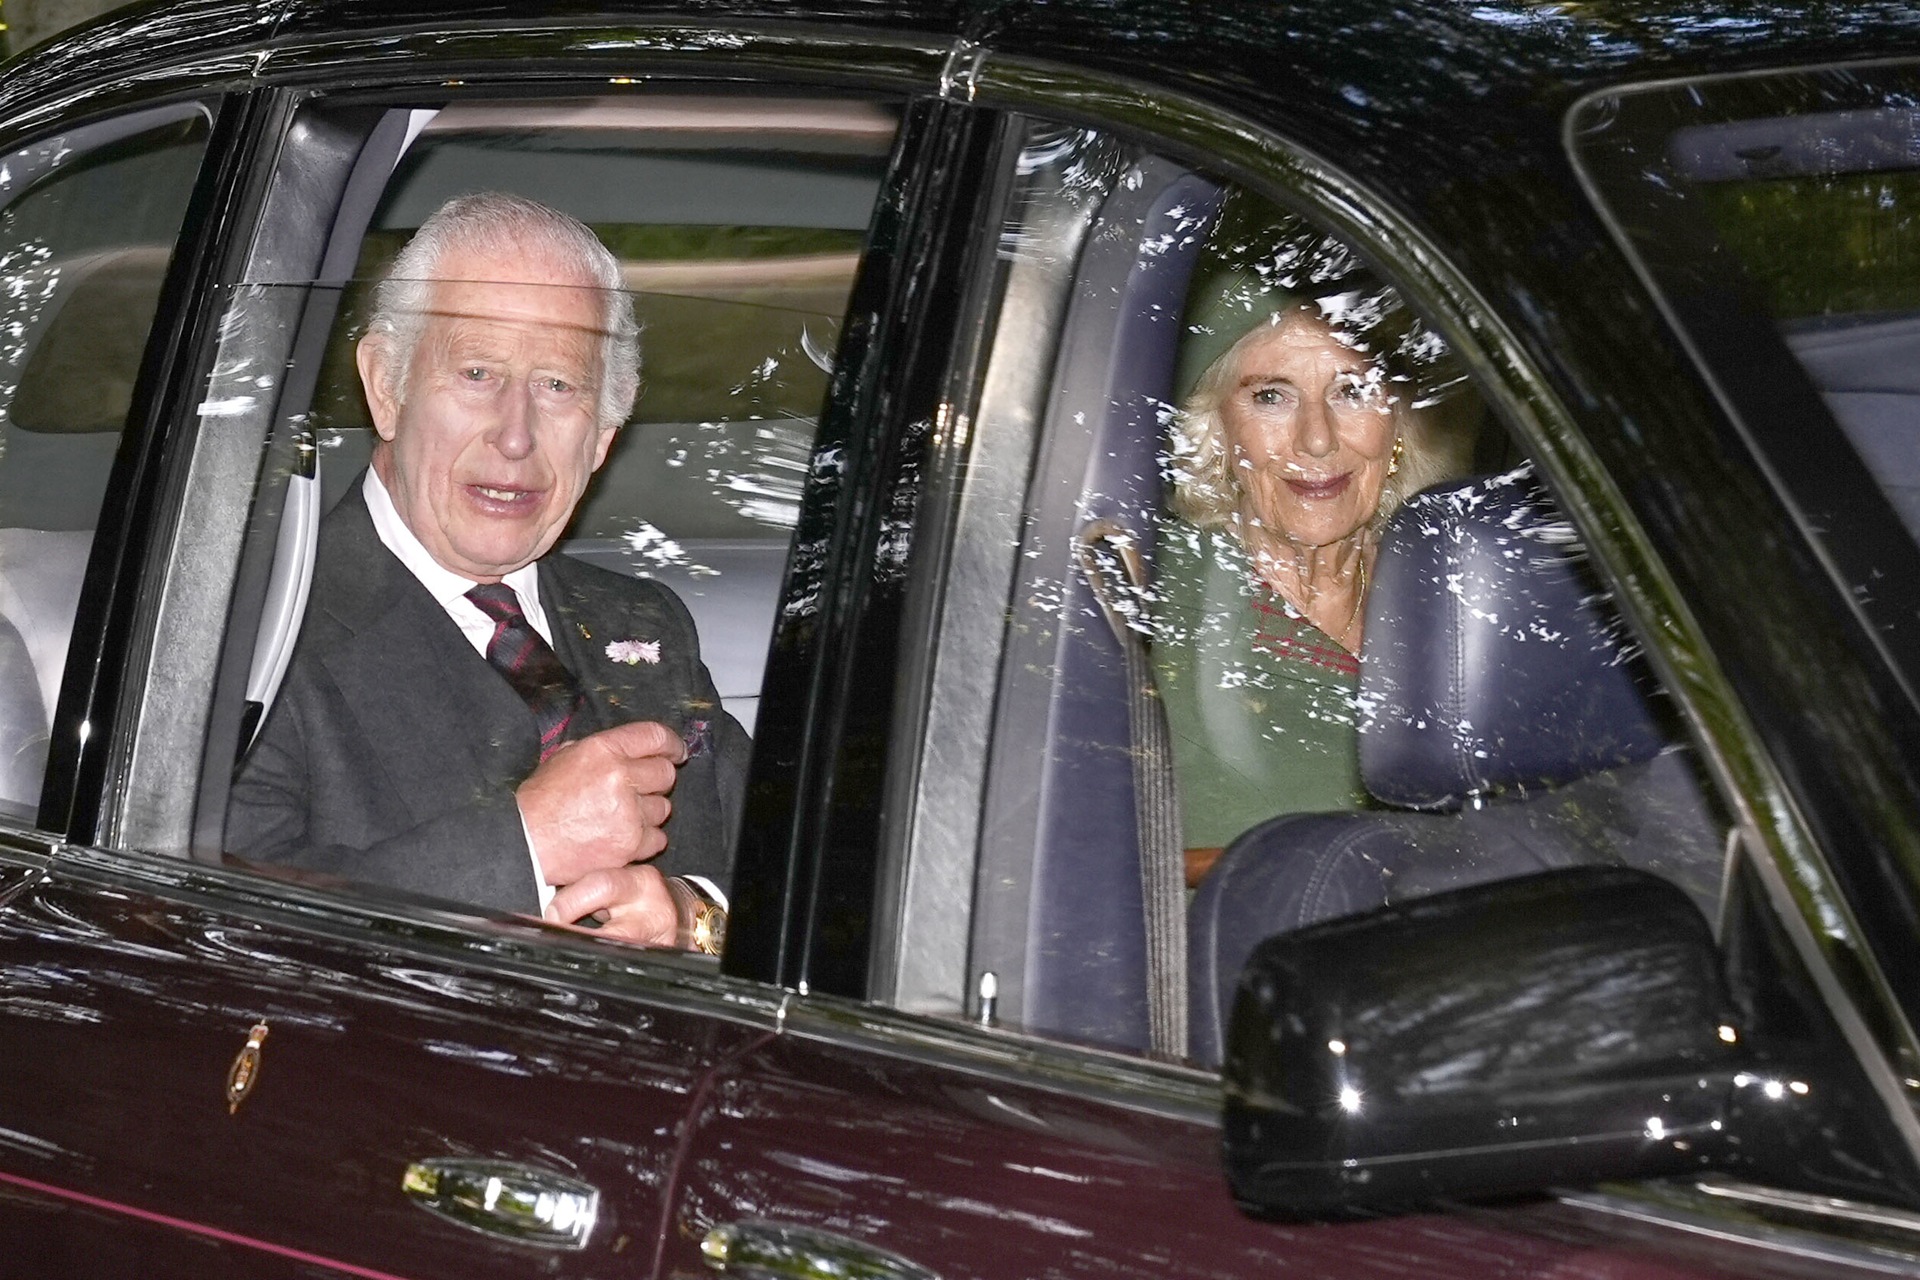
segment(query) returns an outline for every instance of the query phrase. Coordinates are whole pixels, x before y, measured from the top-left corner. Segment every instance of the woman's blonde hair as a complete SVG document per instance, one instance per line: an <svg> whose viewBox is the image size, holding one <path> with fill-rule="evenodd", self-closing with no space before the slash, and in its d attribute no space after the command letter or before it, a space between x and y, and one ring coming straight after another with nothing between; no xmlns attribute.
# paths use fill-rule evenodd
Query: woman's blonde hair
<svg viewBox="0 0 1920 1280"><path fill-rule="evenodd" d="M1169 505L1175 514L1203 529L1226 527L1239 507L1240 487L1231 464L1231 454L1220 410L1231 388L1241 354L1256 339L1294 313L1321 319L1319 310L1309 301L1294 301L1254 324L1200 374L1188 395L1172 415L1167 466L1171 491ZM1386 381L1395 427L1396 464L1391 464L1371 526L1378 531L1408 496L1450 477L1456 466L1446 450L1436 449L1430 435L1427 409L1414 403L1414 380L1390 373ZM1376 351L1373 359L1385 362L1388 352Z"/></svg>

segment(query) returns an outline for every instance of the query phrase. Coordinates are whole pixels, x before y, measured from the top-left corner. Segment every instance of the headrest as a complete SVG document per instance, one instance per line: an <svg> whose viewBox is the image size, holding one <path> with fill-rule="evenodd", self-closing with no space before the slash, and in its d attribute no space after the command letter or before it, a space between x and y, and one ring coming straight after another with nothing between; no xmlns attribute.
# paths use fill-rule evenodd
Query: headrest
<svg viewBox="0 0 1920 1280"><path fill-rule="evenodd" d="M1518 787L1555 785L1658 755L1670 742L1648 702L1656 684L1636 658L1637 648L1588 571L1577 536L1526 467L1505 475L1446 484L1419 494L1395 515L1383 537L1369 598L1362 666L1360 755L1363 780L1371 794L1391 805L1427 809L1454 809L1467 797Z"/></svg>

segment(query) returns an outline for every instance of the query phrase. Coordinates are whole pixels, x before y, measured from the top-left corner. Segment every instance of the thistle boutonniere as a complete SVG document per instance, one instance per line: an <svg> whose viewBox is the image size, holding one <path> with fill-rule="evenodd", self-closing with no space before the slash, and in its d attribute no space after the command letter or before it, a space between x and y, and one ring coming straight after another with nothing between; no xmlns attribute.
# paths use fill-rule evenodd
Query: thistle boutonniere
<svg viewBox="0 0 1920 1280"><path fill-rule="evenodd" d="M620 640L609 643L605 650L607 658L615 662L632 666L644 662L650 665L657 665L660 661L660 642L656 640L650 641Z"/></svg>

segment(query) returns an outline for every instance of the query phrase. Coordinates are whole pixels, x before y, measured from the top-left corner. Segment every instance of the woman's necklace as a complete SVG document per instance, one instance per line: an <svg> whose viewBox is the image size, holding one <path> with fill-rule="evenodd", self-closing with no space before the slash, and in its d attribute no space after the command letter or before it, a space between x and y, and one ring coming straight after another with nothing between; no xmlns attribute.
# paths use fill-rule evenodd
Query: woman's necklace
<svg viewBox="0 0 1920 1280"><path fill-rule="evenodd" d="M1361 555L1353 606L1347 622L1335 639L1350 653L1357 653L1357 645L1348 644L1347 639L1358 621L1368 586L1368 563L1364 549Z"/></svg>
<svg viewBox="0 0 1920 1280"><path fill-rule="evenodd" d="M1364 544L1359 551L1360 561L1356 579L1353 603L1346 624L1336 633L1321 627L1322 632L1351 654L1357 653L1357 646L1347 645L1347 639L1359 621L1369 583L1369 567L1367 550ZM1255 555L1255 578L1264 583L1267 589L1282 599L1295 616L1315 626L1309 606L1295 602L1294 595L1282 586L1274 569L1262 566L1262 557Z"/></svg>

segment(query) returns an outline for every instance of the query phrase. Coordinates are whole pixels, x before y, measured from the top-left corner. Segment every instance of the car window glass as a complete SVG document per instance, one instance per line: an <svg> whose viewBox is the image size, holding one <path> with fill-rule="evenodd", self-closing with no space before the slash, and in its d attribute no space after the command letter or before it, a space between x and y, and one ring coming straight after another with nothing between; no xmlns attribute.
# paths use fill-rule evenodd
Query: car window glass
<svg viewBox="0 0 1920 1280"><path fill-rule="evenodd" d="M537 417L607 371L601 337L548 340L573 326L553 317L630 314L639 327L638 394L552 549L565 566L538 574L544 641L586 698L559 742L636 719L669 722L690 755L672 797L678 829L734 820L781 576L844 311L898 118L893 106L866 102L649 98L395 108L374 132L403 125L404 146L346 257L352 272L338 281L247 285L234 292L235 336L207 395L211 403L282 359L290 365L276 417L236 616L259 633L248 657L236 651L221 676L223 698L246 697L237 738L210 744L200 804L226 816L223 850L249 862L501 910L537 911L532 867L513 789L538 762L541 709L481 642L466 643L443 609L430 640L396 622L404 641L361 651L365 669L329 677L320 696L300 654L343 615L328 530L366 519L361 492L378 434L360 364L379 285L409 279L393 260L435 210L476 191L532 200L582 224L611 255L620 288L590 288L459 268L456 281L421 279L409 307L428 318L407 360L407 411L470 424L489 414L480 389L497 385ZM315 696L421 708L411 670L446 695L445 743L371 728L354 761L305 762L262 802L262 760L281 760L292 719L311 729ZM387 872L355 853L438 822L448 830L467 820L453 811L493 811L441 852L494 870L477 878ZM392 485L393 512L431 558L473 575L446 507L408 484L408 471ZM544 490L500 488L541 478L459 472L495 503L545 502ZM690 780L717 752L737 767L719 783ZM363 582L401 566L366 541L379 563L346 575ZM498 309L551 319L489 328ZM666 871L692 842L670 829ZM221 758L240 761L230 809ZM671 596L627 589L638 578L669 588ZM708 813L696 793L709 784L723 793ZM723 868L695 867L724 896ZM371 724L385 712L379 707L347 716ZM291 819L272 806L297 791ZM724 855L726 833L715 827L708 841Z"/></svg>
<svg viewBox="0 0 1920 1280"><path fill-rule="evenodd" d="M27 817L37 806L48 740L87 556L160 293L206 143L209 116L203 106L193 103L144 111L44 138L0 158L0 811Z"/></svg>
<svg viewBox="0 0 1920 1280"><path fill-rule="evenodd" d="M1577 862L1629 862L1675 878L1713 909L1725 826L1667 703L1542 483L1485 408L1462 364L1387 277L1332 232L1243 190L1089 133L1035 128L1019 163L1025 176L1056 170L1056 186L1017 189L1002 256L1046 256L1064 279L1030 443L988 373L973 451L960 468L955 563L995 563L1008 593L990 614L979 601L941 613L931 697L940 700L946 647L986 643L965 617L1002 619L971 848L916 830L903 842L908 928L882 956L898 1004L1088 1043L1216 1064L1234 980L1252 945L1267 935L1430 891ZM918 861L950 883L964 866L971 907L966 938L930 956L911 929ZM1022 515L1006 528L968 519L967 494L1014 487ZM948 811L949 772L921 762L920 802ZM1048 235L1077 218L1075 237Z"/></svg>
<svg viewBox="0 0 1920 1280"><path fill-rule="evenodd" d="M1920 293L1920 124L1911 69L1881 67L1870 74L1808 72L1631 90L1586 102L1570 121L1574 152L1623 246L1652 278L1728 405L1745 424L1829 554L1856 606L1867 614L1882 643L1912 670L1920 658L1907 635L1920 526Z"/></svg>
<svg viewBox="0 0 1920 1280"><path fill-rule="evenodd" d="M1766 94L1661 92L1634 96L1628 116L1594 131L1584 150L1605 163L1608 182L1662 190L1669 222L1686 216L1697 233L1688 246L1703 255L1699 269L1734 268L1808 374L1913 535L1920 536L1920 458L1912 429L1920 410L1920 217L1913 211L1920 192L1920 117L1908 93L1874 94L1854 105L1775 85ZM1636 248L1659 230L1642 223ZM1617 195L1635 203L1643 193L1628 188ZM1620 170L1630 158L1639 162L1635 171Z"/></svg>

